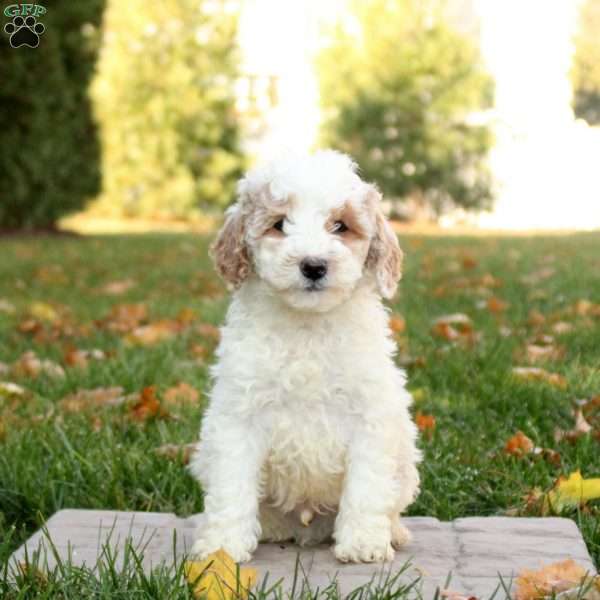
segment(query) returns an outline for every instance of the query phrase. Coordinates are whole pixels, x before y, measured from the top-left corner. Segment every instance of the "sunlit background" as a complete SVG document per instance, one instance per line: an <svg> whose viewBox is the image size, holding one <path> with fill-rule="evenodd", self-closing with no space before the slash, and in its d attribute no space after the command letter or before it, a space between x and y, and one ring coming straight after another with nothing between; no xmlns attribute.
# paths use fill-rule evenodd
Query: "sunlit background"
<svg viewBox="0 0 600 600"><path fill-rule="evenodd" d="M91 218L195 222L217 217L235 197L235 182L249 166L285 152L332 146L354 155L364 175L381 186L391 217L408 222L433 223L444 228L461 227L520 230L600 228L600 0L278 0L170 0L158 3L87 0L78 3L56 2L39 19L46 25L37 48L13 47L14 38L3 34L0 52L6 76L0 96L1 178L0 226L6 229L47 227Z"/></svg>
<svg viewBox="0 0 600 600"><path fill-rule="evenodd" d="M496 187L496 201L493 211L469 217L460 212L447 215L440 220L448 226L463 219L485 227L519 229L543 228L590 229L600 227L600 128L590 126L585 120L576 118L573 111L573 86L570 78L581 0L504 0L458 0L449 3L448 18L455 27L474 39L481 49L485 63L495 82L494 104L483 117L494 129L495 143L488 158ZM317 141L320 114L317 78L311 64L322 43L322 25L348 18L348 2L343 0L292 2L277 0L247 0L243 5L240 34L245 70L266 82L272 76L278 83L280 92L277 107L262 101L266 126L263 134L247 141L255 156L266 158L286 147L302 150L311 149Z"/></svg>

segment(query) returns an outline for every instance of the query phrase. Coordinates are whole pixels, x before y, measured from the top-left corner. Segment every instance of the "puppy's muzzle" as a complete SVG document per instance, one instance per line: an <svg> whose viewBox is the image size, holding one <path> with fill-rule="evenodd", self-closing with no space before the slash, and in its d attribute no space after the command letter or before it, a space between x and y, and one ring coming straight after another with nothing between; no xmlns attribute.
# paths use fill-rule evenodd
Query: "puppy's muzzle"
<svg viewBox="0 0 600 600"><path fill-rule="evenodd" d="M308 257L302 260L300 264L300 271L304 277L311 281L316 282L324 278L327 273L328 268L327 261L322 259Z"/></svg>

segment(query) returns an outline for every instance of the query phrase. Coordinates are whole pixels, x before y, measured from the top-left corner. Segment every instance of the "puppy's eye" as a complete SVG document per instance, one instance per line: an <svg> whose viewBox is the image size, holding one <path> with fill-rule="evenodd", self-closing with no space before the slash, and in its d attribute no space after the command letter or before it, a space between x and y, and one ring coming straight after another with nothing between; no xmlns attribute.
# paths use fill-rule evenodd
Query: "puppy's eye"
<svg viewBox="0 0 600 600"><path fill-rule="evenodd" d="M280 219L273 224L272 228L278 231L283 232L284 222L284 218Z"/></svg>
<svg viewBox="0 0 600 600"><path fill-rule="evenodd" d="M347 231L348 231L348 227L346 225L343 221L336 221L333 226L332 231L334 233L343 233Z"/></svg>

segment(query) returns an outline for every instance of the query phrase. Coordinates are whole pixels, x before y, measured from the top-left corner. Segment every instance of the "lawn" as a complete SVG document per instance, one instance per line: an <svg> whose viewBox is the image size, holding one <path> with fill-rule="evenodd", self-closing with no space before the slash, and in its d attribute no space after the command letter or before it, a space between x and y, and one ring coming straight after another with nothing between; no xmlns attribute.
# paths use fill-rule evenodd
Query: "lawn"
<svg viewBox="0 0 600 600"><path fill-rule="evenodd" d="M202 493L184 467L185 453L164 445L183 445L196 440L208 385L208 370L228 297L207 260L207 239L193 235L144 235L134 236L15 238L0 240L0 379L22 387L0 386L0 563L51 514L64 507L165 511L186 515L202 510ZM471 515L539 515L546 512L543 493L550 491L559 477L580 469L583 477L600 477L600 409L587 402L584 413L594 428L590 433L565 435L557 441L557 430L574 430L574 403L600 395L600 235L582 234L577 236L474 238L404 236L405 272L400 294L391 307L400 350L398 360L406 366L423 435L422 493L409 513L448 519ZM163 573L148 581L135 576L107 577L97 583L86 577L72 577L68 584L33 575L17 589L0 580L2 598L56 597L191 598L188 587ZM600 501L563 511L578 523L596 565L600 566ZM516 455L505 451L506 443L520 430L542 451L532 451L527 442L517 446ZM514 374L513 367L540 367L548 380ZM435 318L456 313L463 316L435 323ZM96 390L95 394L76 394L81 390Z"/></svg>

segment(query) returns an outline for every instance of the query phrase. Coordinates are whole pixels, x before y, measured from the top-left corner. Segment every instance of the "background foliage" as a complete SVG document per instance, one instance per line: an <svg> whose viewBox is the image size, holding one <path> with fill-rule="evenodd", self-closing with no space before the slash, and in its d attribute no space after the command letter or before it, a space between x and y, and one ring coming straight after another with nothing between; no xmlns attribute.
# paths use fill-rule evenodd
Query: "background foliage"
<svg viewBox="0 0 600 600"><path fill-rule="evenodd" d="M574 110L577 117L585 119L591 125L600 125L600 0L586 0L582 7L580 19L580 29L575 41L576 48L572 73L572 78L574 89Z"/></svg>
<svg viewBox="0 0 600 600"><path fill-rule="evenodd" d="M241 173L243 165L238 146L238 126L234 108L233 84L236 73L237 53L235 43L237 16L223 10L223 4L212 0L166 0L159 2L109 0L105 16L103 44L92 93L102 141L103 206L128 215L158 216L185 216L197 206L229 203L234 183Z"/></svg>
<svg viewBox="0 0 600 600"><path fill-rule="evenodd" d="M481 68L477 51L467 38L452 30L443 17L443 4L402 0L368 0L353 3L353 20L338 24L320 55L317 62L325 119L322 134L324 144L333 146L351 154L357 160L366 178L377 181L385 195L395 198L411 196L439 212L452 205L474 208L487 206L491 200L489 177L484 166L484 158L491 143L490 133L485 126L468 124L468 117L491 103L492 89L490 81Z"/></svg>
<svg viewBox="0 0 600 600"><path fill-rule="evenodd" d="M46 28L38 48L21 47L16 49L9 46L9 38L3 32L0 38L0 131L2 149L0 156L0 228L48 227L64 213L81 207L89 196L97 193L99 181L98 160L99 150L87 95L87 87L92 74L96 52L96 27L100 22L104 1L100 0L73 2L69 0L56 0L48 4L48 12L40 19Z"/></svg>

